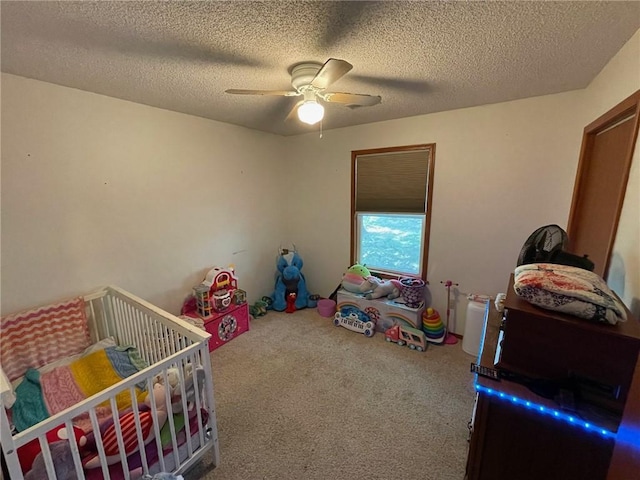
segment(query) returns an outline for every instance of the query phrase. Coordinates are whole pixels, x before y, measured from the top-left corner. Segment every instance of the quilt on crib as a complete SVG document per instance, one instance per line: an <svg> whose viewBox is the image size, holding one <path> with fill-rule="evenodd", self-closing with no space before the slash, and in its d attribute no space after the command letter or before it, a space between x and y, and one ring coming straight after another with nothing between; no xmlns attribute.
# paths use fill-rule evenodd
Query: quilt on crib
<svg viewBox="0 0 640 480"><path fill-rule="evenodd" d="M22 431L65 409L73 406L147 367L146 362L141 358L137 349L132 346L109 346L87 354L67 365L62 365L44 373L32 368L28 369L23 380L15 389L16 400L12 408L12 418L17 431ZM131 400L128 391L126 390L116 396L117 408L121 410L131 407ZM145 394L143 384L136 387L138 400L143 401ZM84 423L83 419L77 419L77 423ZM106 404L102 408L109 411Z"/></svg>

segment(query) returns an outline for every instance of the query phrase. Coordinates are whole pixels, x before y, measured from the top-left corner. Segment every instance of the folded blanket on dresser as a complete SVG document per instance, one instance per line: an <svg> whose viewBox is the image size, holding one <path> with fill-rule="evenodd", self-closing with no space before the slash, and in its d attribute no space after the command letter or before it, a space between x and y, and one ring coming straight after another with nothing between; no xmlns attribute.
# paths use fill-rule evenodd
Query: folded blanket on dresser
<svg viewBox="0 0 640 480"><path fill-rule="evenodd" d="M28 369L22 382L15 388L16 400L12 408L12 419L17 430L22 431L59 412L75 405L147 367L134 346L119 347L115 346L98 350L78 359L70 364L61 366L42 374L34 369ZM125 409L131 406L131 399L127 389L116 396L117 405L119 410ZM141 383L136 389L138 400L143 402L145 394L143 390L145 386ZM108 411L108 402L101 406Z"/></svg>
<svg viewBox="0 0 640 480"><path fill-rule="evenodd" d="M585 319L614 325L618 322L626 320L626 312L623 305L601 277L590 271L575 267L555 264L541 263L522 265L516 268L514 276L514 289L516 294L533 304L542 308L576 316Z"/></svg>

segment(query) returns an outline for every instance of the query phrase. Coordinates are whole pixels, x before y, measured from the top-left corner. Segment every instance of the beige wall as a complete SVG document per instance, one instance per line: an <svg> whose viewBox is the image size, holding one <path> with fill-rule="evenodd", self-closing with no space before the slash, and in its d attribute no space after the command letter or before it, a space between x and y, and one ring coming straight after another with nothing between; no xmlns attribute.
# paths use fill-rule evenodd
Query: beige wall
<svg viewBox="0 0 640 480"><path fill-rule="evenodd" d="M640 147L636 145L635 153L632 164L624 202L614 243L611 262L607 281L610 286L620 297L636 318L640 318Z"/></svg>
<svg viewBox="0 0 640 480"><path fill-rule="evenodd" d="M634 35L608 63L585 90L586 113L588 118L587 124L606 112L640 88L640 29Z"/></svg>
<svg viewBox="0 0 640 480"><path fill-rule="evenodd" d="M629 179L613 250L612 262L607 280L611 286L636 316L640 318L640 148L636 143ZM585 91L590 115L590 121L594 120L640 88L640 31L638 31L608 64Z"/></svg>
<svg viewBox="0 0 640 480"><path fill-rule="evenodd" d="M446 311L446 292L440 282L449 279L458 283L454 328L459 334L464 332L467 293L494 294L506 291L508 276L514 269L519 251L527 237L539 226L554 223L566 228L584 126L638 88L640 30L610 62L586 90L458 110L342 129L325 131L322 139L315 133L288 139L289 167L292 177L294 210L288 228L305 255L308 285L323 295L329 295L338 284L349 260L350 217L350 154L352 150L436 142L436 160L428 275L433 306L444 315Z"/></svg>
<svg viewBox="0 0 640 480"><path fill-rule="evenodd" d="M337 285L349 261L350 150L433 142L437 144L428 278L435 308L445 315L445 290L440 281L450 279L459 283L454 330L463 333L467 293L495 294L504 291L522 245L533 229L552 222L566 227L583 126L636 88L638 32L587 89L583 90L328 131L296 137L280 137L4 74L2 80L2 310L6 312L80 292L107 283L115 283L175 313L191 286L198 282L209 266L234 263L251 301L272 292L277 245L295 243L305 262L304 270L310 290L328 296Z"/></svg>
<svg viewBox="0 0 640 480"><path fill-rule="evenodd" d="M108 283L116 284L176 314L183 298L211 266L235 264L242 286L254 300L272 288L276 252L284 225L283 204L281 139L276 136L45 83L2 74L2 198L1 289L2 309L5 313L87 291Z"/></svg>
<svg viewBox="0 0 640 480"><path fill-rule="evenodd" d="M455 331L463 333L467 293L494 294L506 291L508 277L515 267L519 252L526 238L539 226L554 223L566 227L583 126L581 91L458 110L336 130L326 131L322 139L312 134L288 140L294 212L288 227L304 254L308 285L326 296L336 287L349 263L350 209L350 150L436 142L436 152L429 265L427 274L434 306L443 316L446 311L446 290L439 282L449 280L459 283Z"/></svg>

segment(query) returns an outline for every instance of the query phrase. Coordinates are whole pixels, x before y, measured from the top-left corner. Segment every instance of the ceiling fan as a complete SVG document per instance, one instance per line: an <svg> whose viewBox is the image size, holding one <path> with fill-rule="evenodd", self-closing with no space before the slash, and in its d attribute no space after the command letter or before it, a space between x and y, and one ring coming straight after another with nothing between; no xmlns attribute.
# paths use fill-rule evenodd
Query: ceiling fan
<svg viewBox="0 0 640 480"><path fill-rule="evenodd" d="M381 97L364 94L329 92L324 91L353 68L351 64L343 60L331 58L322 65L315 63L301 63L294 66L291 71L291 84L295 90L291 91L281 90L262 90L228 89L225 93L245 95L300 96L304 98L296 104L288 116L287 120L296 112L302 122L312 125L322 120L324 113L324 108L319 100L326 102L340 104L352 108L375 105L381 103Z"/></svg>

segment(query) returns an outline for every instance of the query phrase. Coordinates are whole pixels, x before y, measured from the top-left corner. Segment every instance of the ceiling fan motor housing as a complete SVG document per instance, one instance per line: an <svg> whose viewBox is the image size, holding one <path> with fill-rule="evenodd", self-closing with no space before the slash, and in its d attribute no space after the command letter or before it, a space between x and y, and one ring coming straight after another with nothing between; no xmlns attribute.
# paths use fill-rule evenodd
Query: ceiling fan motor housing
<svg viewBox="0 0 640 480"><path fill-rule="evenodd" d="M302 63L292 68L291 75L292 78L291 83L293 87L297 91L301 91L301 87L309 86L322 66L323 65L312 63Z"/></svg>

